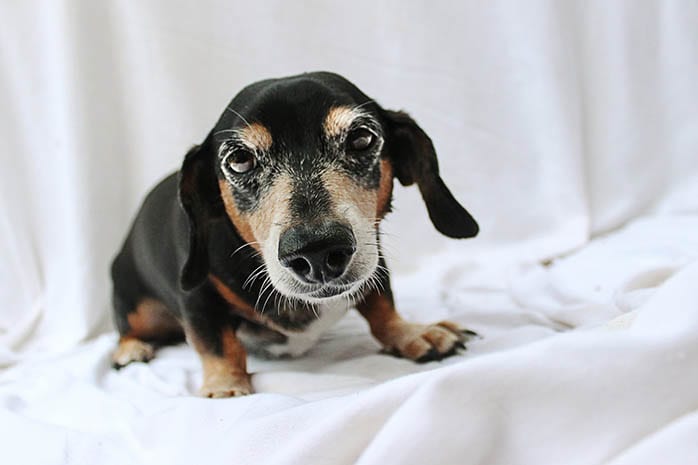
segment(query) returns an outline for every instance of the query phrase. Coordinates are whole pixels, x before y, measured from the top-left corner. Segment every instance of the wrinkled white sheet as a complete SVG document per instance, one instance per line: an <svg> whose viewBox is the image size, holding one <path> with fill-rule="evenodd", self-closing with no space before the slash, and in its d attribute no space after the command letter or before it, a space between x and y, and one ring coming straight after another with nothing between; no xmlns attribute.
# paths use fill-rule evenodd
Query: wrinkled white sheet
<svg viewBox="0 0 698 465"><path fill-rule="evenodd" d="M407 1L305 2L152 2L33 1L0 3L0 367L0 463L298 463L689 464L698 463L698 352L698 45L698 3L688 1L452 2ZM431 227L415 190L396 188L395 211L384 226L399 309L415 321L451 318L483 334L463 356L421 366L379 354L364 322L352 313L307 356L291 362L250 361L256 396L216 401L194 398L201 372L193 351L184 346L164 349L150 365L133 365L116 374L107 367L115 337L109 322L109 265L146 190L179 164L186 148L202 139L234 92L256 79L327 68L347 76L384 106L408 110L435 141L445 181L480 222L482 233L476 240L457 242L439 236ZM558 256L548 268L539 263Z"/></svg>
<svg viewBox="0 0 698 465"><path fill-rule="evenodd" d="M428 269L396 283L404 313L419 319L450 318L478 330L485 337L472 343L464 355L420 366L378 353L363 321L354 313L333 329L307 357L292 361L249 360L256 394L245 398L214 400L194 397L202 373L194 352L185 346L164 349L150 365L133 364L118 372L109 369L109 355L116 338L110 333L65 354L21 364L0 374L0 423L3 428L1 453L27 464L79 463L124 464L252 463L471 464L693 464L698 458L698 235L697 216L644 219L550 266L452 269L440 278L434 293L423 294L413 284L434 279ZM488 285L479 289L469 286L471 279ZM559 331L573 325L582 327L574 331Z"/></svg>

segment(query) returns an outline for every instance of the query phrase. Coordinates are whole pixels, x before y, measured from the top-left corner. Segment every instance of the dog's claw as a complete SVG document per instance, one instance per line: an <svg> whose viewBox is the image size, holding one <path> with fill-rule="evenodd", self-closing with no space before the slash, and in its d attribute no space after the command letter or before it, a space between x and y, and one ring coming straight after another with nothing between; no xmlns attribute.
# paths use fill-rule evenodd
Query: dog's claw
<svg viewBox="0 0 698 465"><path fill-rule="evenodd" d="M479 334L474 331L467 329L462 329L461 332L464 335L471 337L481 337Z"/></svg>
<svg viewBox="0 0 698 465"><path fill-rule="evenodd" d="M432 347L432 348L416 360L416 362L421 364L433 361L441 360L441 358L443 358L436 349Z"/></svg>

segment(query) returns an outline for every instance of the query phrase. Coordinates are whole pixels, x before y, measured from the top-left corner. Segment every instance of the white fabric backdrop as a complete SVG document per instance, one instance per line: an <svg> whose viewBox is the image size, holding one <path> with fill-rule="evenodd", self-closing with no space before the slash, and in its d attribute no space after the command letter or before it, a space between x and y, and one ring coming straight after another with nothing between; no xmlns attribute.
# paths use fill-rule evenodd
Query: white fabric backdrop
<svg viewBox="0 0 698 465"><path fill-rule="evenodd" d="M19 359L51 356L110 328L108 267L144 194L158 179L177 167L186 149L202 139L230 98L243 86L258 79L326 68L343 74L386 107L407 109L435 140L445 181L480 222L482 234L474 240L456 243L435 233L414 190L397 188L394 212L387 223L389 253L401 307L416 319L427 320L446 312L490 336L474 354L512 348L574 326L594 325L641 306L648 295L631 289L653 289L697 257L698 181L698 1L487 1L448 2L408 1L305 2L43 1L0 3L0 245L0 364L9 365ZM697 365L690 340L676 334L676 350L688 357L683 388L695 386ZM698 299L667 296L662 301L691 321L697 318ZM21 401L35 406L29 416L38 419L49 398L40 390ZM257 390L286 392L279 378L255 377ZM577 251L551 270L535 266L536 261ZM560 357L541 360L539 375L560 370ZM93 344L94 356L104 357L112 341L109 334ZM347 364L377 382L387 379L365 368L376 362ZM380 370L396 375L416 370L403 366L390 372L392 359L382 359ZM6 373L6 379L19 383L21 371L39 369L21 365ZM584 369L600 375L614 370L607 365L589 365ZM617 237L588 241L630 223ZM623 429L627 411L618 411L614 427ZM685 397L684 412L697 408L695 398ZM139 367L130 371L134 380L149 376ZM660 363L662 352L648 355L648 363ZM14 400L22 383L7 385ZM463 362L463 376L480 369ZM635 361L637 346L622 349ZM77 429L93 431L89 418ZM645 427L659 429L651 414ZM367 337L359 347L375 350ZM617 454L629 441L613 444ZM68 358L65 367L76 367L75 359ZM51 424L67 425L59 415ZM658 386L654 396L667 394Z"/></svg>
<svg viewBox="0 0 698 465"><path fill-rule="evenodd" d="M28 347L49 349L64 348L105 328L108 290L107 268L144 193L168 171L176 168L186 148L202 139L232 95L253 80L325 68L342 73L387 107L408 109L435 140L446 180L483 226L479 239L455 245L440 237L428 224L415 191L397 191L396 213L389 220L395 272L415 269L420 262L414 254L427 256L451 246L466 261L479 252L511 244L528 258L546 257L581 246L592 233L607 231L652 208L673 188L692 183L698 170L698 78L697 3L692 1L622 2L372 2L217 2L55 1L3 2L0 12L2 152L2 280L1 347L12 352ZM676 208L695 208L690 196L682 195Z"/></svg>

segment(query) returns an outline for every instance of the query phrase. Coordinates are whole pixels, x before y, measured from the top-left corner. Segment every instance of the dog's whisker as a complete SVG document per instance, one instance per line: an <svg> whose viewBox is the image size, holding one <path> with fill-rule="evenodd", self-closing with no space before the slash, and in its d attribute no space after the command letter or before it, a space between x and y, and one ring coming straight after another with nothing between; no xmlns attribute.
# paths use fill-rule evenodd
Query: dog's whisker
<svg viewBox="0 0 698 465"><path fill-rule="evenodd" d="M259 309L258 308L258 304L261 297L261 291L260 291L257 296L257 298L254 305L255 310ZM269 279L270 281L270 277L267 275L265 278L265 279L262 284L262 288L264 288L264 286Z"/></svg>
<svg viewBox="0 0 698 465"><path fill-rule="evenodd" d="M383 230L379 230L375 231L375 232L378 237L392 238L391 239L400 237L399 234L391 232L381 231Z"/></svg>
<svg viewBox="0 0 698 465"><path fill-rule="evenodd" d="M253 245L261 245L260 243L256 241L251 241L253 242L248 242L242 245L236 249L231 253L230 257L233 257L235 254L244 249L247 247L253 247Z"/></svg>
<svg viewBox="0 0 698 465"><path fill-rule="evenodd" d="M226 106L226 111L229 111L236 115L250 128L251 128L251 125L240 113L228 106L227 108Z"/></svg>
<svg viewBox="0 0 698 465"><path fill-rule="evenodd" d="M264 268L265 264L263 263L258 266L251 272L249 276L251 276L253 275L258 271Z"/></svg>
<svg viewBox="0 0 698 465"><path fill-rule="evenodd" d="M274 304L277 309L277 311L282 307L284 298L282 297L284 296L277 292L274 298Z"/></svg>
<svg viewBox="0 0 698 465"><path fill-rule="evenodd" d="M268 276L263 285L262 289L259 294L257 300L255 304L255 309L257 309L260 300L266 291L268 290L273 293L272 282L271 280ZM265 309L264 305L261 310L260 314L263 315L265 310Z"/></svg>
<svg viewBox="0 0 698 465"><path fill-rule="evenodd" d="M251 287L256 279L262 275L267 272L265 265L266 264L262 264L253 271L248 277L245 281L242 286L242 289L245 289L248 283L251 289Z"/></svg>
<svg viewBox="0 0 698 465"><path fill-rule="evenodd" d="M378 265L376 268L376 273L381 274L382 272L383 276L383 277L388 278L389 270L388 268L384 266Z"/></svg>
<svg viewBox="0 0 698 465"><path fill-rule="evenodd" d="M214 136L216 136L220 134L231 133L236 134L234 133L239 133L239 130L237 129L225 129L217 131L214 134ZM225 141L227 142L234 142L234 139L232 138L227 140Z"/></svg>
<svg viewBox="0 0 698 465"><path fill-rule="evenodd" d="M262 314L264 313L266 306L269 300L274 294L275 293L273 288L271 287L270 286L270 291L263 305L262 310ZM277 313L278 311L278 306L277 308Z"/></svg>
<svg viewBox="0 0 698 465"><path fill-rule="evenodd" d="M266 274L268 275L268 272L265 267L264 269L261 270L254 275L248 284L249 288L250 286L250 289L257 279Z"/></svg>
<svg viewBox="0 0 698 465"><path fill-rule="evenodd" d="M377 248L379 249L379 253L384 250L391 254L395 254L396 253L392 245L391 244L387 244L383 242L379 242L381 243L377 243Z"/></svg>
<svg viewBox="0 0 698 465"><path fill-rule="evenodd" d="M375 100L371 100L368 100L358 105L353 107L353 110L358 110L365 106L366 105L373 103L375 103Z"/></svg>

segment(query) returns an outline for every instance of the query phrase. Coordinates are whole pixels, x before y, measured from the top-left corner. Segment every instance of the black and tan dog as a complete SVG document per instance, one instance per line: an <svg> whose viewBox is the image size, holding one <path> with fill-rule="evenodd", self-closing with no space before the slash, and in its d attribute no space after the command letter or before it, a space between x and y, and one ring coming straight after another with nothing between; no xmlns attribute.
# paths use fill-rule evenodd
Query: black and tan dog
<svg viewBox="0 0 698 465"><path fill-rule="evenodd" d="M115 319L121 338L112 360L116 367L153 358L155 346L185 338L197 351L203 365L202 395L217 398L252 393L246 366L246 350L270 356L302 355L353 305L368 322L373 335L389 352L418 361L436 360L454 354L473 333L447 321L425 326L404 321L395 310L386 266L381 255L379 222L390 209L394 177L404 185L417 184L435 228L448 237L465 238L477 235L478 224L454 198L440 177L435 152L430 138L407 114L384 109L339 75L321 72L259 82L246 87L234 98L202 144L190 149L179 172L172 174L153 189L147 197L112 268Z"/></svg>

